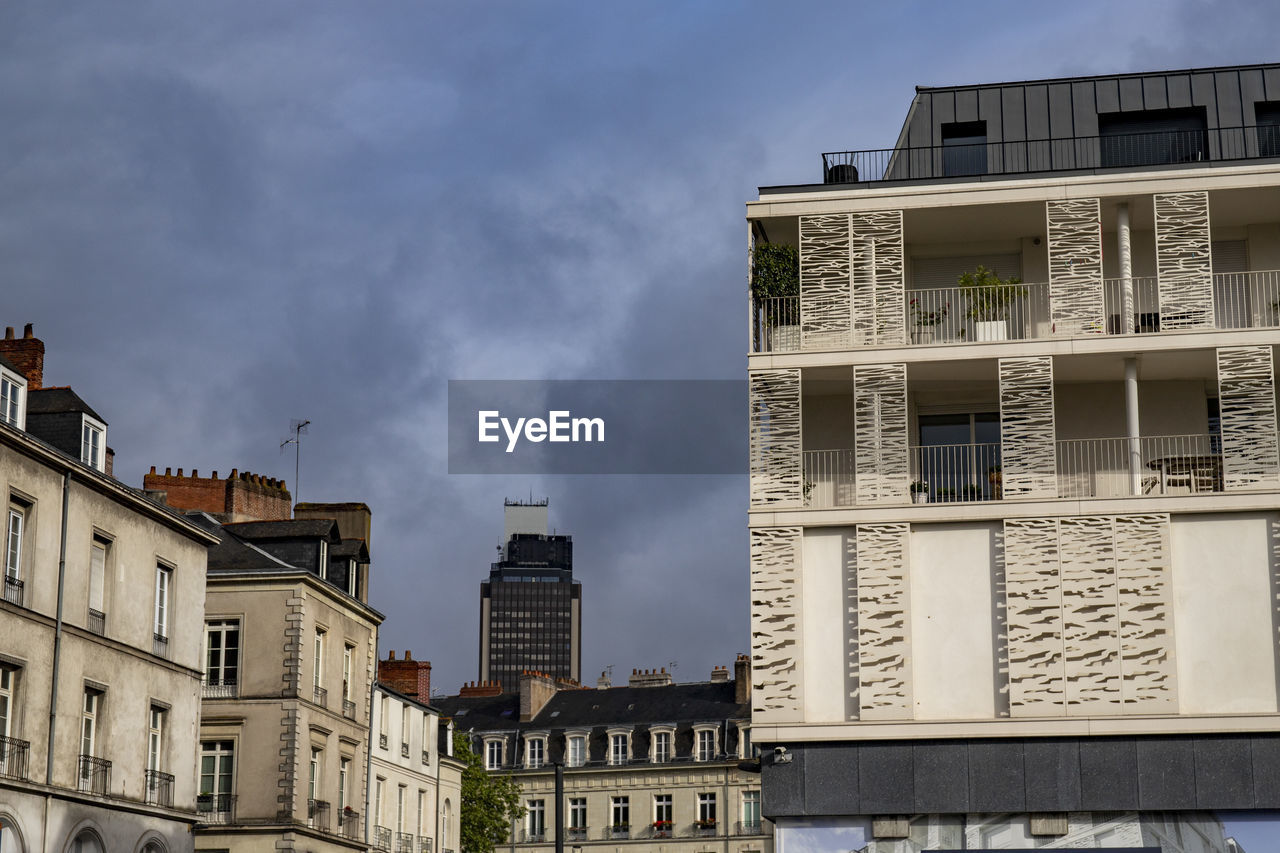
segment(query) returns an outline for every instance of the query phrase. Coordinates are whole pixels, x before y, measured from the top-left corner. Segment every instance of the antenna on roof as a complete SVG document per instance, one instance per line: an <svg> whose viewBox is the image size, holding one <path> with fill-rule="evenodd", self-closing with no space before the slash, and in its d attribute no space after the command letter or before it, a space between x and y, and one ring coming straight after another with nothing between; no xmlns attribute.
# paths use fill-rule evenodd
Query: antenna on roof
<svg viewBox="0 0 1280 853"><path fill-rule="evenodd" d="M295 475L293 496L295 505L299 502L300 442L301 435L307 433L310 420L303 420L293 419L291 423L290 430L294 436L285 438L280 445L281 453L287 445L293 444L295 448Z"/></svg>

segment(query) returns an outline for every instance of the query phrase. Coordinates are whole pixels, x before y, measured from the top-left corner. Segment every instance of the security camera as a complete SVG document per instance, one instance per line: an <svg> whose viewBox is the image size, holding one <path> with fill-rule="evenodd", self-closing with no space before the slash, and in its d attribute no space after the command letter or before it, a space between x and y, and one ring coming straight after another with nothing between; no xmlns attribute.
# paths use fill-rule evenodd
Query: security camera
<svg viewBox="0 0 1280 853"><path fill-rule="evenodd" d="M775 746L774 751L775 755L785 755L787 752L787 748L784 746Z"/></svg>
<svg viewBox="0 0 1280 853"><path fill-rule="evenodd" d="M774 765L791 763L793 756L790 754L785 746L776 746L774 749L773 763Z"/></svg>

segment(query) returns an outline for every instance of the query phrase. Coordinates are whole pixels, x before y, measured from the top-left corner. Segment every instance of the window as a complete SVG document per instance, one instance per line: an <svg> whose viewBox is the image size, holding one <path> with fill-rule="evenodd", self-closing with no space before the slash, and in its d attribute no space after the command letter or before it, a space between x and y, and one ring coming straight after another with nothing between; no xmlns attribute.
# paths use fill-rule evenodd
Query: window
<svg viewBox="0 0 1280 853"><path fill-rule="evenodd" d="M654 813L653 826L656 833L664 833L659 837L670 837L673 820L672 796L668 794L654 795Z"/></svg>
<svg viewBox="0 0 1280 853"><path fill-rule="evenodd" d="M313 687L318 690L322 685L323 653L325 633L323 629L316 628L314 639L313 672Z"/></svg>
<svg viewBox="0 0 1280 853"><path fill-rule="evenodd" d="M739 728L739 750L741 758L748 759L755 757L757 753L757 750L752 743L750 727L744 726Z"/></svg>
<svg viewBox="0 0 1280 853"><path fill-rule="evenodd" d="M94 756L97 743L97 732L98 714L100 706L100 692L90 688L85 688L82 715L81 750L81 756Z"/></svg>
<svg viewBox="0 0 1280 853"><path fill-rule="evenodd" d="M919 419L919 479L929 484L934 502L995 498L995 481L989 474L1001 466L1000 443L1000 422L998 412L962 412L941 414L920 414Z"/></svg>
<svg viewBox="0 0 1280 853"><path fill-rule="evenodd" d="M716 739L717 733L715 729L701 729L697 731L696 752L696 760L704 762L710 761L714 761L716 757Z"/></svg>
<svg viewBox="0 0 1280 853"><path fill-rule="evenodd" d="M579 735L570 735L567 740L567 765L570 767L581 767L585 765L586 744L586 740L585 736Z"/></svg>
<svg viewBox="0 0 1280 853"><path fill-rule="evenodd" d="M401 748L402 756L408 757L409 753L410 739L410 719L411 709L406 703L402 707L401 732Z"/></svg>
<svg viewBox="0 0 1280 853"><path fill-rule="evenodd" d="M357 596L357 579L356 575L357 569L357 564L355 560L349 560L348 565L346 587L347 594L353 597Z"/></svg>
<svg viewBox="0 0 1280 853"><path fill-rule="evenodd" d="M570 798L568 802L568 828L571 830L580 830L584 831L588 828L587 819L587 802L585 797L577 797L575 798Z"/></svg>
<svg viewBox="0 0 1280 853"><path fill-rule="evenodd" d="M94 537L91 547L89 589L89 629L99 634L105 634L105 603L104 605L106 565L109 546L109 542L98 537Z"/></svg>
<svg viewBox="0 0 1280 853"><path fill-rule="evenodd" d="M987 173L987 130L985 121L957 123L945 123L941 125L943 176L951 176L982 175Z"/></svg>
<svg viewBox="0 0 1280 853"><path fill-rule="evenodd" d="M23 386L10 374L0 373L0 423L5 423L16 428L22 428L21 406Z"/></svg>
<svg viewBox="0 0 1280 853"><path fill-rule="evenodd" d="M328 549L328 543L321 539L319 548L318 575L321 579L327 579Z"/></svg>
<svg viewBox="0 0 1280 853"><path fill-rule="evenodd" d="M610 815L611 825L615 830L622 829L628 829L630 824L629 809L629 797L625 796L615 796L611 798Z"/></svg>
<svg viewBox="0 0 1280 853"><path fill-rule="evenodd" d="M610 735L610 764L617 765L627 764L629 756L629 735L625 733L616 733Z"/></svg>
<svg viewBox="0 0 1280 853"><path fill-rule="evenodd" d="M709 793L700 793L698 796L698 823L705 825L714 825L716 821L716 795L713 791Z"/></svg>
<svg viewBox="0 0 1280 853"><path fill-rule="evenodd" d="M500 740L487 740L485 744L486 769L491 770L496 770L501 768L503 761L503 742Z"/></svg>
<svg viewBox="0 0 1280 853"><path fill-rule="evenodd" d="M1256 102L1255 107L1255 121L1258 145L1258 152L1260 157L1271 157L1280 156L1280 103L1274 102Z"/></svg>
<svg viewBox="0 0 1280 853"><path fill-rule="evenodd" d="M5 565L5 579L19 580L21 576L23 533L25 528L26 508L12 501L8 507L6 530Z"/></svg>
<svg viewBox="0 0 1280 853"><path fill-rule="evenodd" d="M147 770L152 771L161 771L163 760L163 742L165 725L166 711L161 707L153 705L149 710L149 724Z"/></svg>
<svg viewBox="0 0 1280 853"><path fill-rule="evenodd" d="M82 431L81 461L87 465L99 471L103 470L103 447L105 426L98 422L90 420L88 416L83 416Z"/></svg>
<svg viewBox="0 0 1280 853"><path fill-rule="evenodd" d="M154 634L157 639L168 639L168 630L169 601L172 571L169 567L158 564L156 568L155 586Z"/></svg>
<svg viewBox="0 0 1280 853"><path fill-rule="evenodd" d="M752 833L758 833L761 821L760 802L760 791L743 791L742 796L742 820L745 830Z"/></svg>
<svg viewBox="0 0 1280 853"><path fill-rule="evenodd" d="M424 819L426 792L420 789L417 792L417 807L416 834L421 838L424 832Z"/></svg>
<svg viewBox="0 0 1280 853"><path fill-rule="evenodd" d="M308 798L312 800L319 799L318 792L319 781L321 773L321 750L313 746L310 751L308 794Z"/></svg>
<svg viewBox="0 0 1280 853"><path fill-rule="evenodd" d="M530 769L536 769L543 766L545 759L545 740L542 738L532 738L527 741L527 750L526 767Z"/></svg>
<svg viewBox="0 0 1280 853"><path fill-rule="evenodd" d="M395 828L398 833L403 833L404 829L404 824L405 802L407 790L406 786L400 785L397 790L397 807Z"/></svg>
<svg viewBox="0 0 1280 853"><path fill-rule="evenodd" d="M338 780L338 809L340 810L348 806L348 786L351 768L351 760L343 757L340 761Z"/></svg>
<svg viewBox="0 0 1280 853"><path fill-rule="evenodd" d="M661 731L652 733L652 750L651 761L658 763L664 763L670 761L672 756L671 743L672 745L672 736L670 732L664 731Z"/></svg>
<svg viewBox="0 0 1280 853"><path fill-rule="evenodd" d="M430 734L430 723L431 717L428 713L423 713L421 723L421 733L422 763L425 764L429 762L430 747L432 740Z"/></svg>
<svg viewBox="0 0 1280 853"><path fill-rule="evenodd" d="M390 711L389 704L389 697L384 694L380 698L379 704L380 708L379 721L379 747L385 749L388 745L389 715Z"/></svg>
<svg viewBox="0 0 1280 853"><path fill-rule="evenodd" d="M344 701L351 701L351 683L352 667L354 647L348 644L344 645L343 662L343 678L342 689Z"/></svg>
<svg viewBox="0 0 1280 853"><path fill-rule="evenodd" d="M1104 167L1123 167L1203 161L1209 159L1207 116L1203 106L1183 109L1147 110L1116 113L1099 113L1098 118L1100 153L1100 165Z"/></svg>
<svg viewBox="0 0 1280 853"><path fill-rule="evenodd" d="M230 798L233 791L234 743L229 740L201 742L200 782L198 806L200 811L207 812L225 813L230 811Z"/></svg>
<svg viewBox="0 0 1280 853"><path fill-rule="evenodd" d="M377 777L375 787L374 810L373 819L375 825L382 826L383 803L386 780L382 777Z"/></svg>
<svg viewBox="0 0 1280 853"><path fill-rule="evenodd" d="M530 841L539 841L545 836L545 801L541 799L528 800L527 813L527 831Z"/></svg>
<svg viewBox="0 0 1280 853"><path fill-rule="evenodd" d="M12 668L0 664L0 737L8 737L12 736L14 713L14 698L16 675ZM0 755L0 772L5 768Z"/></svg>
<svg viewBox="0 0 1280 853"><path fill-rule="evenodd" d="M238 665L240 645L240 624L238 619L209 620L206 624L206 665L205 678L206 692L215 695L234 696L235 688L238 683Z"/></svg>

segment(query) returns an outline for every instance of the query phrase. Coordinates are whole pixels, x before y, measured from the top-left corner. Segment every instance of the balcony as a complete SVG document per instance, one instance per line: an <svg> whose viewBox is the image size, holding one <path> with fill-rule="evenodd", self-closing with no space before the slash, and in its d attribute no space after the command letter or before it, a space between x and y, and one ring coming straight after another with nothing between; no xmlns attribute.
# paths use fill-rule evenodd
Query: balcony
<svg viewBox="0 0 1280 853"><path fill-rule="evenodd" d="M360 814L349 807L345 807L340 813L339 820L338 833L344 837L350 839L362 839L360 818Z"/></svg>
<svg viewBox="0 0 1280 853"><path fill-rule="evenodd" d="M89 631L100 636L105 636L105 613L93 609L89 609L88 614L87 627Z"/></svg>
<svg viewBox="0 0 1280 853"><path fill-rule="evenodd" d="M391 851L392 847L393 833L389 828L375 825L373 832L373 840L372 845L375 850L387 851Z"/></svg>
<svg viewBox="0 0 1280 853"><path fill-rule="evenodd" d="M352 701L348 699L343 700L342 710L343 716L351 720L356 720L356 704Z"/></svg>
<svg viewBox="0 0 1280 853"><path fill-rule="evenodd" d="M417 853L434 853L434 842L431 837L418 837L418 849Z"/></svg>
<svg viewBox="0 0 1280 853"><path fill-rule="evenodd" d="M29 752L30 745L28 741L0 735L0 777L23 781L27 779Z"/></svg>
<svg viewBox="0 0 1280 853"><path fill-rule="evenodd" d="M313 688L313 700L316 705L327 708L327 689L326 689L316 685Z"/></svg>
<svg viewBox="0 0 1280 853"><path fill-rule="evenodd" d="M1213 317L1190 314L1185 308L1174 308L1162 295L1158 277L1132 277L1132 326L1124 322L1124 283L1122 279L1103 279L1103 313L1099 323L1058 327L1052 322L1053 306L1048 283L1022 283L999 319L980 321L973 317L964 291L958 287L932 288L908 288L905 292L905 328L909 337L904 345L917 346L1036 340L1095 335L1165 334L1177 331L1234 330L1280 327L1280 270L1212 274ZM830 334L811 344L802 331L800 297L773 297L756 300L752 330L752 351L758 353L833 349ZM844 347L849 348L866 345L857 331L845 334Z"/></svg>
<svg viewBox="0 0 1280 853"><path fill-rule="evenodd" d="M169 642L168 637L158 634L153 634L153 654L160 657L168 658L169 648Z"/></svg>
<svg viewBox="0 0 1280 853"><path fill-rule="evenodd" d="M202 698L209 699L232 699L237 697L238 693L236 680L227 678L217 679L210 679L206 676L202 681Z"/></svg>
<svg viewBox="0 0 1280 853"><path fill-rule="evenodd" d="M110 786L111 761L83 754L79 756L78 790L82 792L96 794L106 796Z"/></svg>
<svg viewBox="0 0 1280 853"><path fill-rule="evenodd" d="M146 803L171 808L173 804L173 791L174 775L154 770L145 770Z"/></svg>
<svg viewBox="0 0 1280 853"><path fill-rule="evenodd" d="M717 833L717 825L714 819L704 820L695 821L691 828L691 835L694 837L714 837Z"/></svg>
<svg viewBox="0 0 1280 853"><path fill-rule="evenodd" d="M602 838L606 840L626 840L631 837L629 825L621 824L607 827Z"/></svg>
<svg viewBox="0 0 1280 853"><path fill-rule="evenodd" d="M402 757L406 758L410 758L410 744L402 742L400 751Z"/></svg>
<svg viewBox="0 0 1280 853"><path fill-rule="evenodd" d="M24 582L16 577L6 576L4 579L4 600L9 603L19 606L23 606L24 594Z"/></svg>
<svg viewBox="0 0 1280 853"><path fill-rule="evenodd" d="M200 821L205 824L214 825L227 825L235 822L236 795L228 794L200 794L197 798L196 808Z"/></svg>
<svg viewBox="0 0 1280 853"><path fill-rule="evenodd" d="M396 853L415 853L415 837L413 833L401 832L396 832L394 837L395 845L394 849Z"/></svg>
<svg viewBox="0 0 1280 853"><path fill-rule="evenodd" d="M532 830L526 829L521 833L521 843L535 843L540 844L547 842L547 833L545 829Z"/></svg>
<svg viewBox="0 0 1280 853"><path fill-rule="evenodd" d="M308 826L324 832L329 832L330 802L314 799L307 799L307 812Z"/></svg>
<svg viewBox="0 0 1280 853"><path fill-rule="evenodd" d="M832 152L822 154L823 184L875 183L890 181L928 181L937 179L1117 168L1121 169L1174 164L1193 165L1274 157L1278 154L1280 129L1268 125L1194 130L1180 130L1038 140Z"/></svg>
<svg viewBox="0 0 1280 853"><path fill-rule="evenodd" d="M566 841L575 842L582 842L588 840L589 828L588 826L566 828L565 833Z"/></svg>
<svg viewBox="0 0 1280 853"><path fill-rule="evenodd" d="M424 765L428 765L430 762L430 753L424 749L421 753L421 763Z"/></svg>
<svg viewBox="0 0 1280 853"><path fill-rule="evenodd" d="M665 821L655 821L650 828L650 837L657 838L672 838L674 835L674 827L671 821L667 820Z"/></svg>
<svg viewBox="0 0 1280 853"><path fill-rule="evenodd" d="M740 821L735 824L735 835L742 836L764 835L762 823L758 820L755 821Z"/></svg>
<svg viewBox="0 0 1280 853"><path fill-rule="evenodd" d="M388 735L385 733L381 733L379 736L379 748L386 749L388 745Z"/></svg>

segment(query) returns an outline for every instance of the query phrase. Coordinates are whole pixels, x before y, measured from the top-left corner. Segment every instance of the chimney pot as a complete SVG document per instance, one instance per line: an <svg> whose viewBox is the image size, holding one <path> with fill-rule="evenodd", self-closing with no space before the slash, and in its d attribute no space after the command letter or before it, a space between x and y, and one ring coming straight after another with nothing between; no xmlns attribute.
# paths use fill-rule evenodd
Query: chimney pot
<svg viewBox="0 0 1280 853"><path fill-rule="evenodd" d="M218 473L215 469L212 473L212 478L214 479L218 479Z"/></svg>
<svg viewBox="0 0 1280 853"><path fill-rule="evenodd" d="M10 340L14 339L14 327L10 326L7 326L5 332L5 339Z"/></svg>
<svg viewBox="0 0 1280 853"><path fill-rule="evenodd" d="M389 650L389 655L388 660L394 661L396 659L394 650Z"/></svg>
<svg viewBox="0 0 1280 853"><path fill-rule="evenodd" d="M152 465L150 469L150 474L155 476L156 472L156 466Z"/></svg>
<svg viewBox="0 0 1280 853"><path fill-rule="evenodd" d="M194 478L198 477L198 470L193 468L191 476Z"/></svg>
<svg viewBox="0 0 1280 853"><path fill-rule="evenodd" d="M165 477L166 476L167 477L172 475L172 471L171 467L166 467Z"/></svg>
<svg viewBox="0 0 1280 853"><path fill-rule="evenodd" d="M404 661L411 661L412 659L411 650L405 650L404 655Z"/></svg>
<svg viewBox="0 0 1280 853"><path fill-rule="evenodd" d="M23 337L26 339L30 339L34 337L33 328L33 323L27 323L24 327L24 332Z"/></svg>
<svg viewBox="0 0 1280 853"><path fill-rule="evenodd" d="M177 476L179 477L183 477L183 468L179 467L177 472Z"/></svg>

